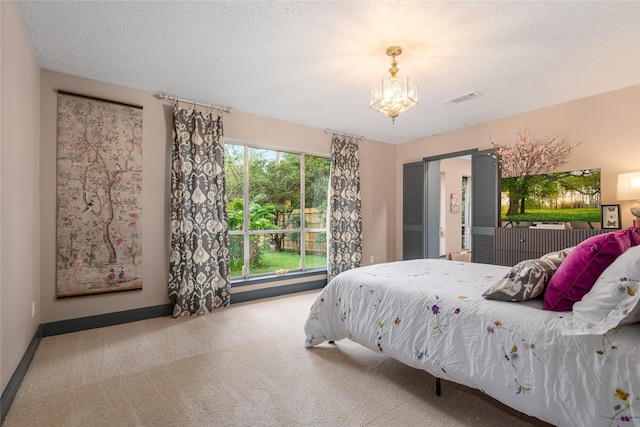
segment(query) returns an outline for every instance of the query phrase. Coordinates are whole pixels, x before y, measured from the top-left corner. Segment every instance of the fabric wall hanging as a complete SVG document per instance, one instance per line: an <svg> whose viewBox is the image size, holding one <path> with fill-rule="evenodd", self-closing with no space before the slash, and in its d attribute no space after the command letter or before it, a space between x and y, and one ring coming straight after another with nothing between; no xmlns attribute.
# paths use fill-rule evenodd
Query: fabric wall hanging
<svg viewBox="0 0 640 427"><path fill-rule="evenodd" d="M63 92L59 92L57 117L56 256L56 294L58 298L142 288L142 108Z"/></svg>

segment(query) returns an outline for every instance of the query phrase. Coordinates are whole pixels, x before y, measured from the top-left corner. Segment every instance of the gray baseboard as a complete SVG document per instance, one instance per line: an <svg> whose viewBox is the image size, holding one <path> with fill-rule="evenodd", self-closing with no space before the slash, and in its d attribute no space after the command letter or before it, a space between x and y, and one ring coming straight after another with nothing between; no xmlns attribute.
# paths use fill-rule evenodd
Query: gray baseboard
<svg viewBox="0 0 640 427"><path fill-rule="evenodd" d="M45 337L103 327L144 320L152 318L172 315L173 311L173 304L164 304L161 305L85 317L46 323L42 324L42 337ZM244 302L316 289L320 289L326 285L326 279L312 281L256 290L236 293L231 295L231 303L237 303Z"/></svg>
<svg viewBox="0 0 640 427"><path fill-rule="evenodd" d="M3 422L15 397L32 360L42 337L42 325L39 325L26 351L9 381L6 387L3 391L0 400L1 413L0 418L0 424Z"/></svg>
<svg viewBox="0 0 640 427"><path fill-rule="evenodd" d="M172 304L165 304L154 306L141 308L117 312L53 322L46 323L42 325L42 336L45 337L68 333L109 326L149 319L157 317L168 316L172 314L173 308Z"/></svg>
<svg viewBox="0 0 640 427"><path fill-rule="evenodd" d="M231 298L231 304L244 302L289 294L294 293L323 288L327 283L326 279L312 281L275 287L255 290L235 293L232 293Z"/></svg>

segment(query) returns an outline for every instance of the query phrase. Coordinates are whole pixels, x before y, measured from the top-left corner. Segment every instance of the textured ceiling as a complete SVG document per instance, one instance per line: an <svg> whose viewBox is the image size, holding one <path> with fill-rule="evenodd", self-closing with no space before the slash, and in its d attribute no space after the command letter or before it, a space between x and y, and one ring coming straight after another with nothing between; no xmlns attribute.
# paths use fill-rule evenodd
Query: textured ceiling
<svg viewBox="0 0 640 427"><path fill-rule="evenodd" d="M541 2L300 1L296 2L96 1L17 1L17 5L41 68L152 92L161 92L286 121L364 136L370 139L396 144L640 83L640 1ZM400 74L418 82L420 105L401 115L393 126L390 119L368 108L369 89L388 74L391 59L384 54L387 46L401 45L405 52L398 58ZM458 104L446 101L474 91L484 95Z"/></svg>

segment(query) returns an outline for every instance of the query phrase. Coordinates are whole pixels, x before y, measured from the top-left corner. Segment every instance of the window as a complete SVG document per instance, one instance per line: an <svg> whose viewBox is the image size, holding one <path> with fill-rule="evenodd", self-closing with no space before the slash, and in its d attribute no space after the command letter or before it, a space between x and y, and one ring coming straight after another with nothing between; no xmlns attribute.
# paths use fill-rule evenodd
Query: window
<svg viewBox="0 0 640 427"><path fill-rule="evenodd" d="M306 154L278 151L244 145L227 143L225 145L225 173L228 207L232 279L248 278L252 276L277 274L326 267L326 217L328 198L330 159Z"/></svg>
<svg viewBox="0 0 640 427"><path fill-rule="evenodd" d="M471 235L470 212L470 202L469 198L471 185L471 181L470 177L464 176L462 178L462 195L461 210L462 214L461 216L462 220L461 247L462 250L471 250Z"/></svg>

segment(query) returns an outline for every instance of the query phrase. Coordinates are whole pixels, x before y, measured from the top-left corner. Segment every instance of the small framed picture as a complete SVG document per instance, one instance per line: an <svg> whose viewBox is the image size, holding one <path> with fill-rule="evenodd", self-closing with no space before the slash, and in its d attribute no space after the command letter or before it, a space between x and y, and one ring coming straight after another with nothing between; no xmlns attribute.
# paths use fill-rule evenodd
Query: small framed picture
<svg viewBox="0 0 640 427"><path fill-rule="evenodd" d="M621 220L620 205L616 204L614 205L601 205L601 229L621 229Z"/></svg>
<svg viewBox="0 0 640 427"><path fill-rule="evenodd" d="M460 205L460 195L456 193L451 193L450 196L450 212L452 213L456 213L459 211Z"/></svg>

